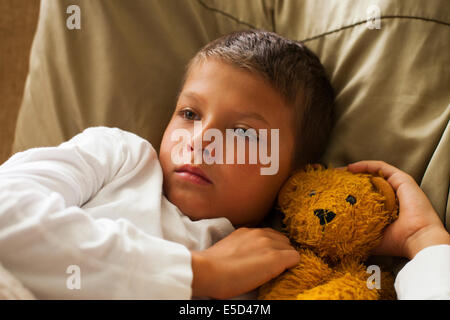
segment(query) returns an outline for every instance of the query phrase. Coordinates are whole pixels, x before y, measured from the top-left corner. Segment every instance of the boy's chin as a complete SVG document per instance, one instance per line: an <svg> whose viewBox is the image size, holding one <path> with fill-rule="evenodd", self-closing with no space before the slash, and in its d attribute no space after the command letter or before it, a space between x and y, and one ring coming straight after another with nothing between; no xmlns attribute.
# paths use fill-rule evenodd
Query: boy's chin
<svg viewBox="0 0 450 320"><path fill-rule="evenodd" d="M203 206L197 203L193 203L193 199L183 199L186 197L182 197L180 199L175 195L170 196L170 193L168 197L166 194L167 199L180 210L183 214L187 216L193 221L202 220L200 219L216 218L210 210L205 210L205 206Z"/></svg>
<svg viewBox="0 0 450 320"><path fill-rule="evenodd" d="M185 208L177 206L184 215L190 218L190 220L195 221L206 219L217 218L211 214L201 213L197 210L190 208Z"/></svg>

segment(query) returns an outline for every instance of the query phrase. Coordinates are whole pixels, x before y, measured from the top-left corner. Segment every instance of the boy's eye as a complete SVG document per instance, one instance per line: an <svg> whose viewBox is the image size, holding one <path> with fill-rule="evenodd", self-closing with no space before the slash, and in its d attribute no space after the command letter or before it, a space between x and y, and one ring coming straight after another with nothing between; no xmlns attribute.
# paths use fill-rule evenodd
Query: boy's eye
<svg viewBox="0 0 450 320"><path fill-rule="evenodd" d="M247 136L252 139L258 139L258 135L256 134L256 130L254 129L248 128L248 129L240 127L237 128L235 128L234 131L237 135L244 136L248 135Z"/></svg>
<svg viewBox="0 0 450 320"><path fill-rule="evenodd" d="M187 120L195 120L196 116L195 112L194 112L190 110L184 109L186 110L181 110L180 113L183 118Z"/></svg>
<svg viewBox="0 0 450 320"><path fill-rule="evenodd" d="M235 128L235 130L234 130L236 134L241 135L245 135L246 129L242 128Z"/></svg>

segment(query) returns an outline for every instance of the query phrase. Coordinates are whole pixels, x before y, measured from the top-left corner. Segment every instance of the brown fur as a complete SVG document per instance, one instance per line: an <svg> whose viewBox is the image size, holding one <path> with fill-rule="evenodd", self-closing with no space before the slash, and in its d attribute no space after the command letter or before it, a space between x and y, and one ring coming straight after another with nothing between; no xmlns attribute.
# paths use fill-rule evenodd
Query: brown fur
<svg viewBox="0 0 450 320"><path fill-rule="evenodd" d="M398 216L398 201L392 188L384 178L364 173L355 174L348 171L319 166L307 165L304 169L298 170L291 176L282 188L278 197L278 208L284 215L285 232L300 254L301 258L299 264L283 273L260 288L259 299L395 299L395 292L393 286L393 278L389 272L381 272L381 289L369 288L368 279L371 275L364 264L371 250L380 243L384 229Z"/></svg>

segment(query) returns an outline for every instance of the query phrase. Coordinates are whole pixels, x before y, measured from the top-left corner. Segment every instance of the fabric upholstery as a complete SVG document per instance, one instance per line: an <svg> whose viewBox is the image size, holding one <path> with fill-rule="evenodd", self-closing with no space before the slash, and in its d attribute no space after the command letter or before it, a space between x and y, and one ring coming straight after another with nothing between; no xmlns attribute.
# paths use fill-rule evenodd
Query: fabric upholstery
<svg viewBox="0 0 450 320"><path fill-rule="evenodd" d="M0 106L0 164L7 160L11 155L13 141L14 139L16 122L24 89L25 80L28 72L28 65L31 46L38 19L39 9L39 0L1 0L0 5L0 94L1 99Z"/></svg>

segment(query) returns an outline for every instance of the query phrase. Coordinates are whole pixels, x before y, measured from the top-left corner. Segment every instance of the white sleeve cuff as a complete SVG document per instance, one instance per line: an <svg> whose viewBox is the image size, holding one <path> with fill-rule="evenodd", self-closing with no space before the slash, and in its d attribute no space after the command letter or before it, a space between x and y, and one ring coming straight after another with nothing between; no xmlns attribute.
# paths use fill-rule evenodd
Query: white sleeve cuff
<svg viewBox="0 0 450 320"><path fill-rule="evenodd" d="M450 245L443 244L428 247L418 252L414 258L406 264L398 274L395 281L395 287L397 294L398 300L420 300L443 299L450 299Z"/></svg>

